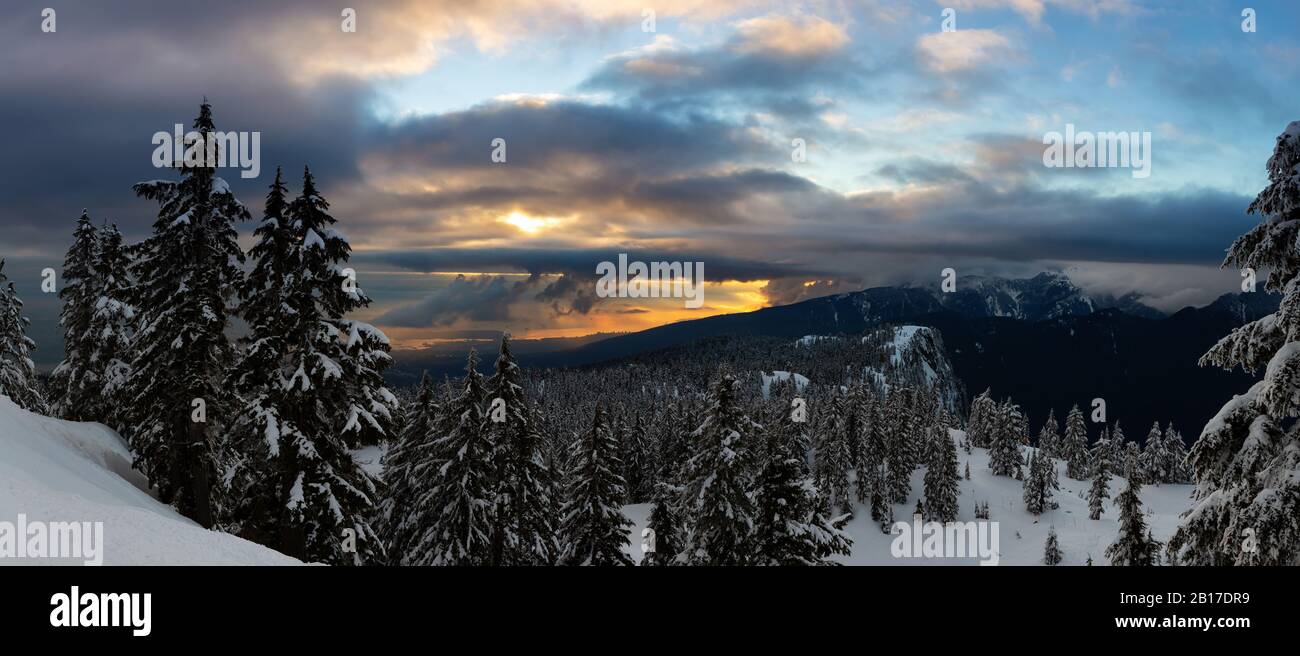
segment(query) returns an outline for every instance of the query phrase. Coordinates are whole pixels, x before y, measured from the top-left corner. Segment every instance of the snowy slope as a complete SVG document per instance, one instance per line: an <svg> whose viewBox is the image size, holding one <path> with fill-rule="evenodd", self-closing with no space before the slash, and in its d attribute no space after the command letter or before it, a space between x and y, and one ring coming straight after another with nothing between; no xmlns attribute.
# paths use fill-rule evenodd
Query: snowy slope
<svg viewBox="0 0 1300 656"><path fill-rule="evenodd" d="M1076 481L1066 477L1064 462L1056 461L1061 487L1052 498L1061 506L1036 517L1024 510L1021 481L991 475L985 449L972 449L970 456L958 448L959 472L963 473L969 461L972 481L960 480L959 522L974 521L974 506L977 501L987 501L990 507L990 520L999 523L999 565L1041 565L1049 525L1055 527L1063 555L1063 565L1084 565L1091 554L1094 565L1108 565L1104 552L1118 533L1118 511L1111 501L1127 485L1122 477L1111 477L1110 497L1100 520L1089 520L1086 493L1091 481ZM896 558L891 555L891 545L896 536L884 534L870 518L870 510L857 505L854 517L845 528L853 539L852 553L840 562L855 565L977 565L979 558ZM1177 526L1180 514L1189 508L1193 485L1142 486L1140 494L1147 524L1158 541L1166 542ZM641 530L645 527L650 510L650 504L624 506L624 512L636 523L630 535L631 546L628 550L636 560L641 558ZM910 522L912 513L923 489L924 468L919 468L912 476L912 491L907 504L894 504L895 520ZM953 430L954 439L960 441L965 434Z"/></svg>
<svg viewBox="0 0 1300 656"><path fill-rule="evenodd" d="M18 408L8 397L0 396L0 521L16 525L21 512L29 521L64 522L103 521L103 564L112 565L252 564L259 565L295 564L299 561L229 534L206 530L148 494L145 478L130 467L130 453L118 434L101 424L62 421L37 415ZM80 560L29 559L17 560L0 557L0 564L81 564Z"/></svg>

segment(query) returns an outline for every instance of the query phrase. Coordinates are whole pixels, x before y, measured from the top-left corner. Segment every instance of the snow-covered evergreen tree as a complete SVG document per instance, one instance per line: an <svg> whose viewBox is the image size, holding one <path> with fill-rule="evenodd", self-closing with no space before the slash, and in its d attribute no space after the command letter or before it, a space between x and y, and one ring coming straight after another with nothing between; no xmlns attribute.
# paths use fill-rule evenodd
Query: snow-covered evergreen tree
<svg viewBox="0 0 1300 656"><path fill-rule="evenodd" d="M988 448L992 442L996 428L1000 421L998 404L991 397L991 390L987 389L971 402L967 433L968 439L974 447L983 448Z"/></svg>
<svg viewBox="0 0 1300 656"><path fill-rule="evenodd" d="M135 333L135 310L130 303L132 284L130 277L130 258L121 233L115 224L106 224L99 229L99 245L95 276L100 286L90 323L91 345L90 363L95 369L101 383L97 392L101 410L98 420L124 433L123 410L131 376L131 348Z"/></svg>
<svg viewBox="0 0 1300 656"><path fill-rule="evenodd" d="M287 206L279 172L268 195L266 213L256 234L260 238L253 250L254 270L242 292L244 314L250 323L249 345L238 367L237 386L246 402L235 438L243 457L235 491L241 502L239 514L243 526L276 526L280 551L334 565L375 563L383 561L383 542L372 523L379 500L378 481L360 467L350 452L354 445L368 442L371 435L386 436L397 401L385 385L380 372L391 362L387 337L371 325L345 317L370 302L345 268L352 248L335 224L309 170L305 169L301 194ZM276 499L261 513L250 508L247 499Z"/></svg>
<svg viewBox="0 0 1300 656"><path fill-rule="evenodd" d="M1141 502L1138 495L1140 483L1130 478L1126 487L1115 499L1120 515L1120 527L1118 536L1105 552L1112 565L1121 566L1149 566L1157 564L1160 545L1150 537L1143 516Z"/></svg>
<svg viewBox="0 0 1300 656"><path fill-rule="evenodd" d="M1188 483L1192 481L1192 473L1188 463L1188 453L1181 434L1170 424L1166 429L1164 442L1167 461L1164 469L1167 473L1168 483Z"/></svg>
<svg viewBox="0 0 1300 656"><path fill-rule="evenodd" d="M934 428L936 448L932 452L932 458L928 466L924 479L924 492L926 520L944 523L956 520L958 513L959 477L956 447L945 424L939 424Z"/></svg>
<svg viewBox="0 0 1300 656"><path fill-rule="evenodd" d="M1122 429L1120 422L1116 421L1114 430L1110 437L1110 445L1112 452L1110 457L1111 462L1124 469L1127 470L1129 457L1128 446L1129 441Z"/></svg>
<svg viewBox="0 0 1300 656"><path fill-rule="evenodd" d="M750 564L783 566L829 564L828 557L833 554L848 555L851 542L847 535L833 525L821 510L822 501L792 437L796 427L783 422L769 432L769 457L756 482L756 515L753 541L758 552Z"/></svg>
<svg viewBox="0 0 1300 656"><path fill-rule="evenodd" d="M496 453L497 488L496 492L497 508L495 512L498 521L494 535L493 558L497 565L546 565L554 562L559 548L550 512L551 502L546 483L550 476L542 451L542 438L520 383L520 370L510 350L508 334L503 335L494 375L487 381L488 407L487 433ZM623 469L616 446L610 462L618 462L617 474ZM625 483L621 488L626 495Z"/></svg>
<svg viewBox="0 0 1300 656"><path fill-rule="evenodd" d="M682 548L683 531L682 520L676 509L676 502L681 495L682 489L667 482L661 482L656 485L651 512L647 521L647 528L654 533L654 550L644 554L640 564L644 566L667 566L676 564Z"/></svg>
<svg viewBox="0 0 1300 656"><path fill-rule="evenodd" d="M1164 435L1157 420L1153 425L1146 439L1146 443L1140 458L1140 467L1144 474L1144 481L1149 484L1156 484L1170 482L1170 473L1166 470L1169 460Z"/></svg>
<svg viewBox="0 0 1300 656"><path fill-rule="evenodd" d="M134 466L146 475L162 500L205 526L212 526L219 510L222 445L220 439L236 403L225 377L234 353L227 332L230 296L242 281L243 254L237 242L236 222L249 219L249 213L216 173L215 161L179 162L180 181L155 180L134 185L136 195L160 203L152 235L138 246L132 272L136 281L134 305L140 310L139 327L133 347L127 415L123 420L135 457ZM215 131L210 105L204 102L193 126L207 144Z"/></svg>
<svg viewBox="0 0 1300 656"><path fill-rule="evenodd" d="M838 410L821 421L822 428L815 453L816 484L831 505L846 513L852 512L852 491L849 474L855 460L861 460L864 456L854 454L850 446L850 435L857 430L857 423L845 419L843 412L851 408L849 393L841 393L832 401ZM863 472L859 471L858 493L863 494L866 488L862 487L871 479L861 479Z"/></svg>
<svg viewBox="0 0 1300 656"><path fill-rule="evenodd" d="M1059 424L1054 415L1054 409L1049 409L1049 415L1042 427L1038 436L1038 448L1043 455L1048 458L1061 458L1063 449L1060 443L1059 428Z"/></svg>
<svg viewBox="0 0 1300 656"><path fill-rule="evenodd" d="M885 414L888 427L886 461L886 478L887 498L890 503L905 503L911 492L911 475L915 468L914 448L916 423L913 411L909 402L909 396L904 390L897 390L890 394L885 404Z"/></svg>
<svg viewBox="0 0 1300 656"><path fill-rule="evenodd" d="M1148 482L1145 470L1142 465L1141 451L1135 442L1129 441L1125 443L1125 452L1124 461L1126 474L1142 483Z"/></svg>
<svg viewBox="0 0 1300 656"><path fill-rule="evenodd" d="M23 303L13 282L8 280L3 270L4 260L0 258L0 395L8 396L15 404L24 409L41 414L47 413L47 406L31 354L36 347L35 342L27 336L26 331L30 323L29 319L23 315Z"/></svg>
<svg viewBox="0 0 1300 656"><path fill-rule="evenodd" d="M1093 476L1088 495L1089 509L1089 516L1091 520L1098 520L1104 511L1104 503L1109 497L1109 461L1103 457L1092 466Z"/></svg>
<svg viewBox="0 0 1300 656"><path fill-rule="evenodd" d="M417 516L412 510L418 494L437 474L437 468L443 459L432 450L440 427L445 426L441 407L437 403L434 383L426 371L423 377L415 398L406 410L401 431L384 455L383 464L384 497L380 504L379 522L384 539L389 564L401 565L409 553L418 527L411 520Z"/></svg>
<svg viewBox="0 0 1300 656"><path fill-rule="evenodd" d="M83 210L74 229L73 242L65 255L61 290L57 291L62 304L60 322L64 337L64 358L52 371L50 379L50 392L51 410L56 416L73 421L101 421L104 415L105 407L98 392L101 386L98 368L91 363L95 339L91 331L91 323L102 286L96 274L96 265L99 257L100 237L87 211Z"/></svg>
<svg viewBox="0 0 1300 656"><path fill-rule="evenodd" d="M748 493L752 479L750 457L753 442L761 432L761 428L745 415L737 400L738 382L731 373L723 372L711 387L704 422L693 432L694 452L686 466L685 491L682 507L687 518L688 530L685 541L684 556L690 564L746 565L754 554L751 536L754 524L754 504Z"/></svg>
<svg viewBox="0 0 1300 656"><path fill-rule="evenodd" d="M1059 488L1054 472L1054 464L1051 458L1046 457L1040 451L1031 453L1029 459L1028 474L1025 478L1023 488L1023 499L1030 514L1038 515L1045 511L1054 507L1052 500L1052 492Z"/></svg>
<svg viewBox="0 0 1300 656"><path fill-rule="evenodd" d="M1103 426L1102 430L1097 439L1088 451L1089 470L1095 470L1102 461L1106 462L1108 467L1121 467L1124 460L1115 458L1115 452L1111 445L1108 428Z"/></svg>
<svg viewBox="0 0 1300 656"><path fill-rule="evenodd" d="M622 465L618 455L618 444L609 431L602 408L598 406L591 427L573 445L569 472L570 479L561 520L562 562L569 565L600 566L636 564L623 549L629 544L628 533L633 524L622 511L621 506L626 493L620 472Z"/></svg>
<svg viewBox="0 0 1300 656"><path fill-rule="evenodd" d="M488 565L492 556L492 538L496 524L494 451L484 429L484 409L486 393L482 376L477 372L477 354L471 350L467 358L466 373L459 396L447 403L444 413L447 421L436 423L440 433L429 452L437 459L420 471L431 471L429 478L417 492L410 511L415 537L403 561L406 565Z"/></svg>
<svg viewBox="0 0 1300 656"><path fill-rule="evenodd" d="M1063 439L1061 457L1067 461L1067 477L1076 480L1083 480L1089 476L1090 470L1088 451L1088 438L1087 427L1082 413L1076 403L1068 414L1066 422L1066 429Z"/></svg>
<svg viewBox="0 0 1300 656"><path fill-rule="evenodd" d="M1059 547L1057 535L1053 527L1049 526L1049 531L1045 542L1044 559L1043 561L1045 565L1054 566L1058 564L1062 561L1063 555Z"/></svg>
<svg viewBox="0 0 1300 656"><path fill-rule="evenodd" d="M989 448L989 466L995 475L1006 476L1018 479L1022 477L1023 458L1020 449L1021 441L1020 428L1023 424L1023 418L1018 407L1009 401L997 406L996 419L992 422L994 427Z"/></svg>

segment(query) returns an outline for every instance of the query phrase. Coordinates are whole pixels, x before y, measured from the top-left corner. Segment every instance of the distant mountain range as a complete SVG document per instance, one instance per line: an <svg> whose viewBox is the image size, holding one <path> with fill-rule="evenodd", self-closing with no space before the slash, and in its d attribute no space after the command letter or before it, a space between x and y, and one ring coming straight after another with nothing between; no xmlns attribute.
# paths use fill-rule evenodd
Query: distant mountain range
<svg viewBox="0 0 1300 656"><path fill-rule="evenodd" d="M1116 308L1128 314L1145 318L1163 318L1164 314L1142 303L1138 294L1130 293L1121 297L1087 295L1062 273L1044 272L1031 278L1018 279L978 276L960 277L956 291L944 293L938 284L926 288L944 308L972 317L1004 317L1034 321L1077 315L1085 315L1101 309Z"/></svg>
<svg viewBox="0 0 1300 656"><path fill-rule="evenodd" d="M996 397L1010 396L1028 410L1035 432L1051 408L1060 419L1075 402L1086 409L1094 398L1106 398L1109 420L1121 419L1130 438L1142 438L1153 421L1173 421L1190 442L1224 401L1249 387L1249 374L1197 367L1198 358L1232 328L1276 310L1280 297L1269 293L1227 294L1203 308L1187 308L1168 316L1143 304L1134 293L1119 298L1088 296L1061 273L1043 273L1028 279L961 278L956 292L944 293L936 287L879 287L747 312L703 318L573 344L573 348L529 349L513 341L525 367L584 366L719 336L756 336L795 339L809 335L858 335L878 326L912 324L939 329L956 373L972 395L990 387ZM408 351L398 352L390 380L398 384L416 379L420 367L436 373L453 373L461 367L464 346L438 367Z"/></svg>

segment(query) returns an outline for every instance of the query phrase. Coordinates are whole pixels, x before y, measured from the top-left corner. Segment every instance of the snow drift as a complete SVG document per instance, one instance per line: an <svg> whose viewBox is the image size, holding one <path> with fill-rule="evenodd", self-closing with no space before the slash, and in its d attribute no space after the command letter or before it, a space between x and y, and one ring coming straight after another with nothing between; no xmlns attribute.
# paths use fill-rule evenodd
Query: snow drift
<svg viewBox="0 0 1300 656"><path fill-rule="evenodd" d="M8 397L0 396L0 521L16 525L20 514L29 522L103 522L102 563L110 565L272 565L295 564L299 561L235 536L203 528L151 496L144 476L131 468L131 456L121 437L103 424L63 421L31 413L16 406ZM0 564L82 564L82 559L13 559L0 557Z"/></svg>

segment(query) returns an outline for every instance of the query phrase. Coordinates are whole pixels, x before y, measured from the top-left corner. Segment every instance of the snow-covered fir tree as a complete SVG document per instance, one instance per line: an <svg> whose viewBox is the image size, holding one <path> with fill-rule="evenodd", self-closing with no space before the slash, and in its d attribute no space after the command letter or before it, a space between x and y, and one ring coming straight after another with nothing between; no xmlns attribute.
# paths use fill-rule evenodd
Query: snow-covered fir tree
<svg viewBox="0 0 1300 656"><path fill-rule="evenodd" d="M269 498L277 501L261 514L241 504L239 516L242 525L277 527L279 549L287 554L334 564L363 564L383 561L383 542L372 522L379 499L378 481L359 466L350 451L354 445L366 442L369 435L386 435L397 401L385 385L380 372L391 362L387 337L371 325L346 318L346 314L369 305L369 300L345 268L352 249L328 212L329 204L318 191L310 171L305 169L300 196L285 206L285 189L278 172L268 196L266 213L256 233L260 241L253 247L254 269L241 293L243 313L250 324L249 344L238 367L237 387L246 401L237 432L243 473L232 479L242 486L234 490L240 499Z"/></svg>
<svg viewBox="0 0 1300 656"><path fill-rule="evenodd" d="M484 430L486 393L482 376L477 372L477 355L472 349L467 357L466 372L459 395L448 403L444 411L445 421L435 422L440 434L428 452L434 460L427 465L412 465L430 473L428 478L420 477L422 484L415 494L415 500L408 512L415 536L403 563L410 565L486 565L491 562L496 506L494 491L495 479L492 444Z"/></svg>
<svg viewBox="0 0 1300 656"><path fill-rule="evenodd" d="M683 553L688 563L700 565L743 565L748 563L754 552L750 537L753 529L755 509L749 493L753 476L750 452L762 429L746 416L737 399L738 381L731 373L723 371L711 386L703 424L693 432L694 452L686 466L684 499L681 505L686 517L687 531Z"/></svg>
<svg viewBox="0 0 1300 656"><path fill-rule="evenodd" d="M1164 441L1167 458L1164 470L1167 476L1166 482L1179 484L1192 482L1192 473L1188 463L1188 453L1182 435L1170 424L1166 429Z"/></svg>
<svg viewBox="0 0 1300 656"><path fill-rule="evenodd" d="M1123 460L1115 458L1115 452L1111 445L1108 428L1103 426L1102 430L1097 439L1090 448L1088 452L1089 470L1095 470L1102 461L1110 464L1106 465L1113 468L1122 466Z"/></svg>
<svg viewBox="0 0 1300 656"><path fill-rule="evenodd" d="M1121 566L1149 566L1157 564L1160 547L1159 543L1151 538L1143 517L1142 505L1139 497L1140 483L1130 478L1126 487L1115 499L1120 515L1119 519L1120 527L1118 536L1105 552L1112 565Z"/></svg>
<svg viewBox="0 0 1300 656"><path fill-rule="evenodd" d="M418 528L412 521L418 515L412 511L418 493L437 473L436 469L442 459L432 451L444 415L436 399L437 392L434 384L427 372L423 375L416 396L405 410L402 429L383 456L384 497L380 504L379 522L386 547L388 562L395 565L403 564L409 553Z"/></svg>
<svg viewBox="0 0 1300 656"><path fill-rule="evenodd" d="M1052 495L1053 491L1059 489L1059 485L1054 474L1055 466L1051 458L1046 457L1040 452L1031 452L1029 458L1028 473L1024 481L1022 497L1030 514L1038 515L1045 511L1053 508Z"/></svg>
<svg viewBox="0 0 1300 656"><path fill-rule="evenodd" d="M1166 448L1164 433L1156 421L1147 435L1145 446L1140 457L1140 466L1144 476L1144 483L1153 484L1169 482L1170 476L1165 469L1168 463L1169 457Z"/></svg>
<svg viewBox="0 0 1300 656"><path fill-rule="evenodd" d="M756 513L753 542L757 553L750 564L783 566L830 564L828 557L834 554L848 555L851 542L847 535L833 525L821 510L822 502L802 455L798 451L794 440L795 426L782 422L769 431L768 458L756 481Z"/></svg>
<svg viewBox="0 0 1300 656"><path fill-rule="evenodd" d="M60 322L64 337L64 358L53 370L50 377L50 392L51 410L56 416L73 421L101 421L105 413L104 403L98 392L101 386L98 368L92 364L95 337L91 331L91 323L102 286L96 274L96 265L99 257L100 237L87 211L83 209L73 233L73 242L65 255L61 289L57 292L61 301Z"/></svg>
<svg viewBox="0 0 1300 656"><path fill-rule="evenodd" d="M852 410L850 394L845 392L837 395L833 402L838 410L822 419L820 437L815 454L815 477L817 485L832 506L845 513L851 512L854 491L850 482L850 472L854 466L854 462L862 459L864 455L855 455L850 446L852 432L858 430L858 423L847 418L857 415ZM860 495L869 489L870 478L863 479L859 470L859 484L857 490Z"/></svg>
<svg viewBox="0 0 1300 656"><path fill-rule="evenodd" d="M910 395L903 390L897 390L890 394L885 404L885 412L888 425L886 462L887 472L886 476L887 500L892 503L905 503L911 491L911 475L915 468L916 418L910 403Z"/></svg>
<svg viewBox="0 0 1300 656"><path fill-rule="evenodd" d="M610 433L602 408L597 407L592 427L574 443L568 475L570 479L561 520L560 539L562 546L561 562L569 565L600 566L636 564L623 548L629 544L628 533L633 524L622 511L621 506L626 493L620 471L622 466L618 453L619 444Z"/></svg>
<svg viewBox="0 0 1300 656"><path fill-rule="evenodd" d="M496 531L493 538L493 563L504 565L544 565L553 563L559 549L550 512L551 504L547 482L551 475L542 452L542 438L520 383L520 370L509 348L509 334L502 336L495 372L487 382L488 408L487 432L496 454ZM616 445L611 462L618 463L617 473L622 471L622 462L617 457L619 450Z"/></svg>
<svg viewBox="0 0 1300 656"><path fill-rule="evenodd" d="M1076 480L1084 480L1089 476L1090 468L1088 450L1088 435L1087 428L1083 414L1076 403L1067 416L1066 428L1062 441L1062 449L1060 455L1067 463L1067 477Z"/></svg>
<svg viewBox="0 0 1300 656"><path fill-rule="evenodd" d="M1109 497L1109 461L1103 457L1092 466L1093 476L1088 495L1089 511L1089 519L1098 521L1104 511L1104 503Z"/></svg>
<svg viewBox="0 0 1300 656"><path fill-rule="evenodd" d="M1062 447L1060 443L1059 428L1059 424L1054 415L1054 409L1049 409L1049 414L1047 419L1040 430L1038 437L1038 448L1043 455L1048 458L1062 458Z"/></svg>
<svg viewBox="0 0 1300 656"><path fill-rule="evenodd" d="M992 442L996 428L1000 421L998 404L991 397L991 390L986 390L972 401L970 408L967 435L972 446L980 448L988 448Z"/></svg>
<svg viewBox="0 0 1300 656"><path fill-rule="evenodd" d="M644 554L640 564L644 566L667 566L677 564L677 557L681 553L683 533L682 520L676 509L676 504L681 495L682 489L667 482L660 482L656 486L651 509L647 522L647 526L653 539L653 549Z"/></svg>
<svg viewBox="0 0 1300 656"><path fill-rule="evenodd" d="M90 362L95 369L101 383L97 392L101 408L100 421L124 433L123 408L126 404L124 397L131 378L130 352L135 333L135 309L130 303L132 284L130 277L130 258L121 233L115 224L105 224L99 230L99 253L95 268L95 276L100 286L90 324L90 332L92 336Z"/></svg>
<svg viewBox="0 0 1300 656"><path fill-rule="evenodd" d="M236 402L225 378L234 354L227 330L230 314L228 304L235 289L241 285L243 254L237 241L236 223L251 217L217 173L213 161L187 159L178 166L180 181L155 180L134 185L136 195L160 203L152 235L136 248L132 272L136 282L134 304L139 310L139 328L133 346L127 415L123 420L135 458L134 466L146 475L162 500L205 526L212 526L219 510L223 444L221 439ZM215 131L210 105L204 102L192 127L207 144Z"/></svg>
<svg viewBox="0 0 1300 656"><path fill-rule="evenodd" d="M1057 534L1053 526L1049 526L1049 531L1046 539L1044 553L1044 564L1050 566L1054 566L1060 563L1064 557L1059 546Z"/></svg>
<svg viewBox="0 0 1300 656"><path fill-rule="evenodd" d="M889 507L886 486L886 467L888 438L888 424L884 415L884 409L877 396L868 393L865 400L866 431L863 436L857 474L857 489L859 502L869 505L872 519L879 521L885 518Z"/></svg>
<svg viewBox="0 0 1300 656"><path fill-rule="evenodd" d="M1020 429L1023 425L1023 418L1018 407L1009 401L997 406L997 417L992 423L993 427L989 449L989 466L995 475L1012 477L1018 480L1022 477L1023 458L1020 450L1021 442Z"/></svg>
<svg viewBox="0 0 1300 656"><path fill-rule="evenodd" d="M1126 444L1124 460L1126 473L1140 482L1147 483L1147 476L1144 468L1142 464L1142 452L1135 442L1129 440Z"/></svg>
<svg viewBox="0 0 1300 656"><path fill-rule="evenodd" d="M31 354L36 348L35 342L26 335L30 321L23 313L23 303L13 282L8 280L4 272L4 260L0 258L0 395L8 396L15 404L24 409L41 414L47 412L47 405Z"/></svg>
<svg viewBox="0 0 1300 656"><path fill-rule="evenodd" d="M931 458L924 479L924 492L926 520L944 523L956 520L959 508L958 501L959 490L956 446L946 426L940 422L933 430L937 447L932 450Z"/></svg>
<svg viewBox="0 0 1300 656"><path fill-rule="evenodd" d="M1115 463L1117 467L1127 470L1128 466L1129 452L1128 447L1129 441L1122 429L1120 422L1117 421L1111 434L1109 443L1112 451L1110 458L1112 463Z"/></svg>

